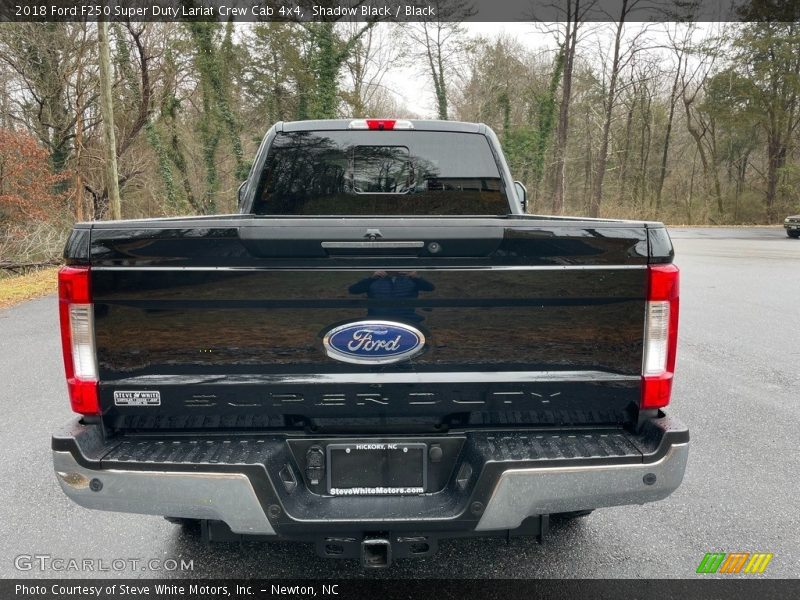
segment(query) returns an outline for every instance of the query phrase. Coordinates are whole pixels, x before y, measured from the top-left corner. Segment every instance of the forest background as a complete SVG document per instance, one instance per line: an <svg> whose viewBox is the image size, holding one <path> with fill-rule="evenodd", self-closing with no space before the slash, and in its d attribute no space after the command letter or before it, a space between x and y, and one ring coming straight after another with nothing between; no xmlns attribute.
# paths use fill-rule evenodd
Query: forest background
<svg viewBox="0 0 800 600"><path fill-rule="evenodd" d="M236 212L236 189L247 174L253 154L268 126L280 120L352 117L436 118L488 123L499 135L514 176L528 187L530 213L661 220L669 224L710 225L771 224L800 209L800 13L778 23L751 15L740 23L636 22L637 0L626 0L612 22L584 22L580 14L591 1L564 0L565 19L556 23L515 24L512 30L460 22L461 1L443 0L447 7L438 20L410 23L365 22L267 23L111 23L108 27L110 105L113 111L116 182L109 181L97 23L0 23L0 264L16 272L58 260L68 230L75 221L110 218L115 187L122 218ZM681 1L675 10L690 10L692 2Z"/></svg>

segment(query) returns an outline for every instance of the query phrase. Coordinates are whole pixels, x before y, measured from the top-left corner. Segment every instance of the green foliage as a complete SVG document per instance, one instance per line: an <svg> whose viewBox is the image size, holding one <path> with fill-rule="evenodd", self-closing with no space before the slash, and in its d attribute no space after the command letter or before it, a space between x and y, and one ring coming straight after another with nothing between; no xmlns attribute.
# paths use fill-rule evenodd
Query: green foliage
<svg viewBox="0 0 800 600"><path fill-rule="evenodd" d="M713 86L710 91L711 109L717 112L738 130L743 123L755 124L764 132L767 158L765 204L769 219L776 216L776 203L781 203L781 179L795 134L800 126L800 21L789 22L755 22L746 24L733 39L734 65L722 76L729 86ZM758 3L751 10L763 8L762 3ZM795 16L800 16L799 9L795 8Z"/></svg>
<svg viewBox="0 0 800 600"><path fill-rule="evenodd" d="M167 203L174 210L177 204L176 199L174 179L173 177L168 153L164 147L155 126L154 122L148 122L145 127L147 140L157 156L160 174L165 187Z"/></svg>
<svg viewBox="0 0 800 600"><path fill-rule="evenodd" d="M172 177L172 170L162 163L165 156L171 163L181 176L186 201L195 212L202 214L207 213L207 207L200 205L197 201L190 182L187 162L183 150L179 134L179 115L180 103L173 90L165 92L161 107L161 121L165 130L168 141L168 145L160 144L161 150L159 154L160 168L166 186L172 185L174 191L174 185ZM168 54L168 64L172 64L170 56ZM182 208L176 204L176 210Z"/></svg>
<svg viewBox="0 0 800 600"><path fill-rule="evenodd" d="M136 102L141 101L141 91L134 67L129 47L126 41L125 34L118 22L110 25L110 30L113 35L115 41L113 59L114 67L123 82L120 91L123 96L129 96Z"/></svg>
<svg viewBox="0 0 800 600"><path fill-rule="evenodd" d="M546 92L537 98L537 126L534 142L533 178L537 187L544 176L545 164L545 159L553 134L557 106L556 99L556 94L562 78L564 65L564 50L563 45L557 53L549 85Z"/></svg>
<svg viewBox="0 0 800 600"><path fill-rule="evenodd" d="M269 22L256 24L244 40L248 51L248 57L244 60L242 93L244 97L244 110L255 118L270 123L290 119L301 113L307 115L307 104L299 92L308 76L308 67L301 54L302 48L299 42L305 31L295 24Z"/></svg>
<svg viewBox="0 0 800 600"><path fill-rule="evenodd" d="M780 189L782 201L782 208L784 212L794 214L800 214L800 164L786 164L781 170L780 177L781 184Z"/></svg>
<svg viewBox="0 0 800 600"><path fill-rule="evenodd" d="M547 87L544 91L534 94L528 122L512 128L510 117L511 107L509 95L505 92L500 94L497 101L503 115L503 149L510 164L524 181L535 189L541 184L545 173L545 163L553 137L557 108L556 95L563 75L564 57L563 48L557 53Z"/></svg>
<svg viewBox="0 0 800 600"><path fill-rule="evenodd" d="M309 67L309 77L305 87L301 92L302 99L298 106L298 118L323 119L336 118L338 111L339 99L339 79L341 68L354 50L358 41L367 30L374 26L375 22L368 22L353 34L348 36L340 35L334 22L306 23L306 42L305 59Z"/></svg>
<svg viewBox="0 0 800 600"><path fill-rule="evenodd" d="M528 127L517 127L506 131L503 140L503 149L512 171L526 183L537 183L537 174L541 172L537 170L536 157L539 145L539 132L535 129Z"/></svg>
<svg viewBox="0 0 800 600"><path fill-rule="evenodd" d="M195 59L199 75L202 92L203 113L199 126L199 130L203 145L203 155L207 173L206 182L208 187L206 194L209 206L213 210L214 196L218 188L218 180L215 163L215 155L223 130L227 135L236 164L236 174L239 178L246 176L243 159L243 149L240 136L240 125L230 103L232 83L229 72L226 78L226 72L232 57L231 27L229 23L223 40L219 39L220 27L217 23L205 22L190 22L189 27L195 46Z"/></svg>
<svg viewBox="0 0 800 600"><path fill-rule="evenodd" d="M310 94L311 98L309 117L313 119L332 118L336 117L338 81L340 63L334 31L334 24L329 22L310 24L309 29L311 41L311 47L309 53L309 66L314 79L314 86Z"/></svg>

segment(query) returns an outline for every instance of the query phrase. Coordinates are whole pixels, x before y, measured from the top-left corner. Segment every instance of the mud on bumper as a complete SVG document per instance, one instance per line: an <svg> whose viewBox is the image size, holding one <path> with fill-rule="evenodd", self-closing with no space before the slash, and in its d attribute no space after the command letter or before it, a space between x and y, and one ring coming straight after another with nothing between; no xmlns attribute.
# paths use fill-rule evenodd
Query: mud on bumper
<svg viewBox="0 0 800 600"><path fill-rule="evenodd" d="M321 439L287 434L121 436L104 440L99 426L73 421L53 436L52 445L55 471L62 489L75 503L88 508L222 522L231 533L279 539L351 540L360 543L373 532L394 534L412 542L425 532L440 537L515 530L534 518L559 513L657 501L670 495L682 482L688 454L689 431L679 421L663 415L645 422L637 435L622 429L470 431L412 438L443 448L441 464L432 474L430 493L415 496L335 497L313 487L306 478L303 457L308 445L342 441L342 437ZM391 436L409 441L410 436Z"/></svg>

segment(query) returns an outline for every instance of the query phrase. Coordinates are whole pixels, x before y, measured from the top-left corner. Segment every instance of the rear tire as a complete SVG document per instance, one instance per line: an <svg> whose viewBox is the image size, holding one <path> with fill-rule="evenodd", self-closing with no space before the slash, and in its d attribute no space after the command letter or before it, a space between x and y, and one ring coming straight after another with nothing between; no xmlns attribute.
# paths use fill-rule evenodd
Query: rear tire
<svg viewBox="0 0 800 600"><path fill-rule="evenodd" d="M586 510L583 510L552 514L551 517L556 519L567 520L585 517L589 515L594 512L594 509L590 509Z"/></svg>
<svg viewBox="0 0 800 600"><path fill-rule="evenodd" d="M173 517L165 516L164 519L168 522L180 526L183 531L190 532L199 531L200 527L200 521L197 519L185 518Z"/></svg>

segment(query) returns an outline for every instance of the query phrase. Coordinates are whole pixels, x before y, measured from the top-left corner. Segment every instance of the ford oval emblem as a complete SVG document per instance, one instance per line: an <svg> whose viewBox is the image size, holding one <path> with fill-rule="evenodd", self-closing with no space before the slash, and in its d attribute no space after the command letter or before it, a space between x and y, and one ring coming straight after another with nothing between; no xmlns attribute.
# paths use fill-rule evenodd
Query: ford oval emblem
<svg viewBox="0 0 800 600"><path fill-rule="evenodd" d="M386 364L398 362L411 358L423 350L425 345L425 335L414 327L403 323L379 320L363 320L338 326L328 331L322 340L328 357L344 362L362 364Z"/></svg>

